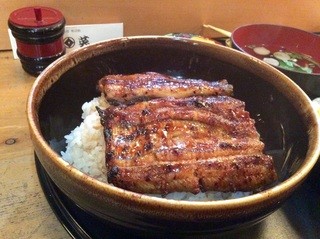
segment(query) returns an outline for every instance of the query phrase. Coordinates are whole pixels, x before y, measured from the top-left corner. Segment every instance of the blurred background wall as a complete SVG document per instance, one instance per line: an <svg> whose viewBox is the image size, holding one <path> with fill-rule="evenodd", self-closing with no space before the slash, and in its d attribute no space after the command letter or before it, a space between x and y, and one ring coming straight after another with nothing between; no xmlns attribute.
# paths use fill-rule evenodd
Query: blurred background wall
<svg viewBox="0 0 320 239"><path fill-rule="evenodd" d="M201 34L209 37L220 36L218 33L202 29L202 24L209 24L231 31L242 25L256 23L268 23L285 25L299 28L307 31L320 32L320 0L222 0L121 0L21 0L0 0L1 7L0 28L0 50L10 49L10 44L7 29L7 21L10 13L19 8L38 5L52 7L60 10L65 17L68 25L124 22L124 36L163 34L178 32Z"/></svg>

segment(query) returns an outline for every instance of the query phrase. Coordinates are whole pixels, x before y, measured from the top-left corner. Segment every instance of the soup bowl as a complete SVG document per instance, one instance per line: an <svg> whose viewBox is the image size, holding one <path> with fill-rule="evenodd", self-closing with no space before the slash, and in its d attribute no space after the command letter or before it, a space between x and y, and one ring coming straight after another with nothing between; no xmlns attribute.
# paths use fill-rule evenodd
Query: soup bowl
<svg viewBox="0 0 320 239"><path fill-rule="evenodd" d="M38 76L30 92L27 107L27 113L31 137L36 155L51 179L64 194L85 211L114 225L147 237L157 238L202 236L252 225L262 220L280 207L307 177L316 163L319 155L319 126L316 114L307 95L289 78L268 64L244 53L219 45L173 37L153 36L138 36L114 39L87 46L67 54L53 63ZM265 151L274 157L276 170L279 178L277 182L264 190L241 198L213 201L192 201L168 199L128 191L98 180L79 170L65 161L61 156L61 151L65 150L65 136L81 123L82 105L101 94L97 91L97 80L108 74L130 74L150 71L209 81L227 79L234 89L234 97L245 102L246 109L255 120L257 129L265 146ZM54 142L59 142L59 147L54 146Z"/></svg>
<svg viewBox="0 0 320 239"><path fill-rule="evenodd" d="M320 96L320 37L316 34L299 29L287 26L268 24L252 24L239 27L232 32L231 39L233 47L267 62L275 67L284 73L293 80L312 98Z"/></svg>

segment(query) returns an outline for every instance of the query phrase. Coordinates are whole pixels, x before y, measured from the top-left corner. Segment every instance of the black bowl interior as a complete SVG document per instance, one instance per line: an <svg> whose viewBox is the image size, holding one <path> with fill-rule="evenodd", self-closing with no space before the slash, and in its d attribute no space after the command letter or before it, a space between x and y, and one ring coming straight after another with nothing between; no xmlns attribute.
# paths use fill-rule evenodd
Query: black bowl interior
<svg viewBox="0 0 320 239"><path fill-rule="evenodd" d="M39 114L40 125L44 137L58 153L65 148L64 136L81 123L81 107L84 102L89 101L93 98L100 95L96 87L97 81L106 74L127 74L152 71L178 76L193 78L199 78L210 81L226 79L234 86L234 97L246 101L246 108L256 121L256 126L266 146L266 152L274 156L280 181L284 180L294 173L304 160L308 145L308 139L307 130L297 111L289 101L273 86L262 78L225 61L218 60L216 55L200 47L196 52L192 44L180 44L173 44L136 44L112 48L101 55L95 56L77 65L63 74L57 82L47 91L40 105Z"/></svg>

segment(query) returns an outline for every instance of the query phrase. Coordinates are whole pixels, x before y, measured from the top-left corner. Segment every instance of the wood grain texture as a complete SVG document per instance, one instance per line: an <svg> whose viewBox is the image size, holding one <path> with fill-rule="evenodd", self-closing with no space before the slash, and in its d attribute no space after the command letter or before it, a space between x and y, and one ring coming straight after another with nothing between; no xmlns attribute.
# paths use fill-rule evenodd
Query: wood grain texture
<svg viewBox="0 0 320 239"><path fill-rule="evenodd" d="M55 216L48 204L40 186L35 166L33 150L27 123L26 110L26 102L29 91L36 77L30 76L22 70L19 60L13 60L11 51L6 52L0 52L0 74L1 78L0 85L0 183L0 238L12 239L17 238L70 238Z"/></svg>
<svg viewBox="0 0 320 239"><path fill-rule="evenodd" d="M303 1L297 0L287 0L283 1L273 0L266 1L252 0L232 0L218 1L200 0L196 1L192 0L155 0L151 1L141 0L124 0L120 1L114 0L99 0L87 1L81 0L74 4L74 1L38 0L14 0L10 1L0 0L2 8L0 18L0 49L9 49L10 45L7 30L7 21L11 12L22 7L38 5L52 7L60 10L65 17L68 25L124 22L124 36L159 34L166 34L172 32L201 33L203 24L210 24L232 32L236 27L247 24L256 23L267 23L287 25L303 29L309 31L320 31L320 1L308 0ZM207 31L202 34L211 36L217 34Z"/></svg>

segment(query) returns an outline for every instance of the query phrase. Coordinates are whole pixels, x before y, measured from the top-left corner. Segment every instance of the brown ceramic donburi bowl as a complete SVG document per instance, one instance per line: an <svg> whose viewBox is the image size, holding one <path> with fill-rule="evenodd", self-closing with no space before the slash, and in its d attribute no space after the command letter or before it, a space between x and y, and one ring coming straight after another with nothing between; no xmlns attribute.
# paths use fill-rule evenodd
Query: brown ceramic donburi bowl
<svg viewBox="0 0 320 239"><path fill-rule="evenodd" d="M84 47L61 58L48 67L37 79L33 86L28 100L27 111L31 135L35 151L41 163L56 185L71 199L84 210L118 226L137 232L146 233L153 238L167 236L187 236L204 235L249 225L258 222L277 209L296 189L305 179L316 163L319 153L319 127L315 113L307 96L295 83L271 66L248 55L222 46L184 39L154 36L115 39ZM81 105L99 95L96 89L97 81L106 74L127 74L152 71L178 76L203 79L208 81L226 79L234 86L234 97L246 101L246 108L256 121L256 125L266 146L266 152L273 155L279 176L279 181L270 188L250 196L238 199L204 202L194 202L170 200L130 192L95 180L66 163L60 156L60 149L54 149L49 145L54 141L59 141L81 122Z"/></svg>

